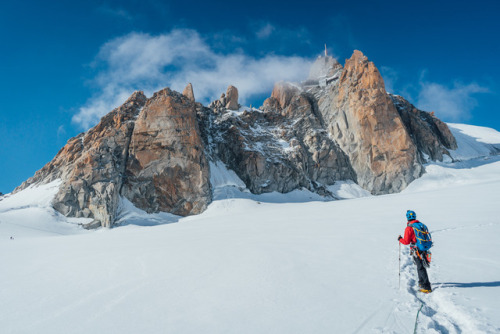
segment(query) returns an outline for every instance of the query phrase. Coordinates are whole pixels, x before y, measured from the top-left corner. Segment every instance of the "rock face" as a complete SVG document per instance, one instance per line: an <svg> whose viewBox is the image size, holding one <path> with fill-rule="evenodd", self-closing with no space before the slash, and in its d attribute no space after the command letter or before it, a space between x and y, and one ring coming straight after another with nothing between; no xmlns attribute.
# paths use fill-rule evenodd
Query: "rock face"
<svg viewBox="0 0 500 334"><path fill-rule="evenodd" d="M221 160L243 180L250 191L257 194L275 191L284 193L300 188L305 188L323 195L330 195L325 186L333 184L339 180L355 179L355 175L350 165L347 157L329 137L317 115L312 97L295 89L285 108L281 108L267 112L255 111L245 111L239 116L234 116L230 113L219 112L215 113L210 109L205 109L203 119L216 119L213 123L205 124L205 131L209 131L217 136L208 135L210 139L212 156ZM275 101L274 97L269 100Z"/></svg>
<svg viewBox="0 0 500 334"><path fill-rule="evenodd" d="M85 133L69 140L53 160L14 191L19 191L31 185L61 179L62 184L53 202L54 208L66 216L95 218L88 228L113 226L121 197L127 198L136 206L148 212L163 211L185 216L202 212L212 200L209 161L222 161L240 177L250 191L257 194L274 191L285 192L305 188L329 198L333 197L328 187L342 180L352 180L373 194L386 194L400 191L424 172L423 161L447 159L450 150L456 149L456 141L446 125L431 114L417 109L402 97L387 94L383 80L377 68L359 51L355 51L344 67L331 57L319 57L313 65L307 80L300 84L279 82L261 108L240 112L237 87L229 86L226 93L207 107L195 102L192 84L188 84L182 94L164 88L148 99L142 92L136 92L121 106L102 118L99 124Z"/></svg>
<svg viewBox="0 0 500 334"><path fill-rule="evenodd" d="M319 98L320 110L328 126L329 131L344 152L349 156L351 164L356 172L358 184L375 194L381 194L395 192L402 190L412 181L421 175L423 170L417 156L417 150L404 126L400 116L391 99L386 92L384 82L377 68L360 51L355 51L351 58L347 60L337 85L331 85L326 88L328 92Z"/></svg>
<svg viewBox="0 0 500 334"><path fill-rule="evenodd" d="M184 215L200 213L211 200L208 165L207 165L197 127L194 103L183 95L167 89L156 93L149 101L142 92L136 92L125 103L102 118L99 124L87 132L69 140L53 160L14 191L19 191L35 183L47 183L59 178L64 181L53 201L54 208L66 216L94 218L93 227L99 226L112 227L116 215L120 195L124 196L137 206L149 212L166 211Z"/></svg>
<svg viewBox="0 0 500 334"><path fill-rule="evenodd" d="M450 155L448 149L454 150L457 149L457 143L446 124L436 118L433 114L419 110L412 105L401 96L391 95L392 100L398 111L405 125L420 153L427 155L432 160L442 161L444 155Z"/></svg>
<svg viewBox="0 0 500 334"><path fill-rule="evenodd" d="M118 204L119 190L123 183L123 176L127 161L127 152L134 125L133 120L137 115L146 102L146 98L142 92L136 92L120 107L114 110L102 118L99 124L87 132L69 140L67 144L61 149L54 159L19 187L16 191L23 189L34 183L47 183L59 178L64 181L53 201L54 208L66 216L79 217L90 217L99 222L103 226L108 227L112 225Z"/></svg>
<svg viewBox="0 0 500 334"><path fill-rule="evenodd" d="M129 155L126 171L127 181L124 185L122 194L133 202L138 207L148 212L166 211L182 216L201 213L206 207L211 199L208 164L205 156L204 149L196 117L195 105L192 100L167 88L156 93L148 101L137 118L128 151Z"/></svg>

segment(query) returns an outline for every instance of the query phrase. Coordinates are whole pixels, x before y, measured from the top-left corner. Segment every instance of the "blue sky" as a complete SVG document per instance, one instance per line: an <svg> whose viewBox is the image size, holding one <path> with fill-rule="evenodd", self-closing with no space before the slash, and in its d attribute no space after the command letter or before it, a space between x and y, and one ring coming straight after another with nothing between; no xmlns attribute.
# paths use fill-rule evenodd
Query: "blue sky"
<svg viewBox="0 0 500 334"><path fill-rule="evenodd" d="M99 117L122 102L135 90L143 90L148 94L167 85L179 91L189 82L193 82L196 99L206 102L219 96L230 83L237 86L244 103L258 105L270 94L273 82L281 79L300 80L307 73L310 62L321 53L326 42L329 52L342 63L357 49L362 51L381 71L389 91L404 96L418 107L434 112L444 121L487 126L500 130L500 68L498 64L500 23L497 17L500 12L500 1L340 1L253 1L249 2L177 1L87 1L11 1L0 4L0 114L0 192L8 193L51 160L68 139L96 124Z"/></svg>

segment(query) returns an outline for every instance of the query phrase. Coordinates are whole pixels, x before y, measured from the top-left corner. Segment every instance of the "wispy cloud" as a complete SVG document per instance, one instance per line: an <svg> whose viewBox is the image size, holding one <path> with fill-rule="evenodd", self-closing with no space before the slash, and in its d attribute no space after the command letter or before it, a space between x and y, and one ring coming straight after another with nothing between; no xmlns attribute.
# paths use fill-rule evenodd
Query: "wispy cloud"
<svg viewBox="0 0 500 334"><path fill-rule="evenodd" d="M485 93L489 91L486 87L482 87L476 83L465 84L457 82L450 86L446 86L438 83L422 81L420 83L421 88L417 100L417 107L422 110L435 111L438 117L446 121L467 121L472 117L471 113L477 105L477 101L475 95L479 93Z"/></svg>
<svg viewBox="0 0 500 334"><path fill-rule="evenodd" d="M253 32L252 37L255 39L249 38L249 41L253 46L258 48L263 47L263 49L268 50L271 48L276 52L283 52L285 53L291 50L289 46L311 49L311 47L314 51L321 50L321 45L313 46L313 37L307 28L301 25L287 26L280 25L267 21L257 21L249 23L248 28Z"/></svg>
<svg viewBox="0 0 500 334"><path fill-rule="evenodd" d="M417 108L427 111L434 111L439 118L445 121L455 122L460 121L467 121L471 119L474 108L477 107L477 94L491 92L488 88L473 82L468 84L457 81L447 84L429 81L426 77L429 75L427 70L421 71L420 76L417 83L410 83L402 84L399 72L391 67L383 66L380 69L385 82L386 90L391 93L399 94L416 105Z"/></svg>
<svg viewBox="0 0 500 334"><path fill-rule="evenodd" d="M240 51L224 54L216 52L196 30L180 29L159 35L133 33L114 39L103 45L94 63L99 72L92 81L97 93L82 106L72 120L85 129L93 125L105 114L125 101L134 90L144 90L147 96L164 87L169 87L180 92L189 81L193 84L196 100L206 103L219 97L229 84L235 85L239 90L241 104L256 94L270 93L274 83L279 80L300 81L306 77L311 63L309 58L268 55L260 57L252 57Z"/></svg>
<svg viewBox="0 0 500 334"><path fill-rule="evenodd" d="M261 27L257 29L257 30L255 33L257 38L261 39L265 39L271 36L271 34L277 29L270 23L266 23L262 25L261 26Z"/></svg>
<svg viewBox="0 0 500 334"><path fill-rule="evenodd" d="M126 10L122 8L118 8L109 6L109 5L105 3L100 6L97 9L100 13L111 16L127 20L133 20L133 16Z"/></svg>
<svg viewBox="0 0 500 334"><path fill-rule="evenodd" d="M60 125L57 130L57 137L59 138L66 135L66 130L64 125Z"/></svg>

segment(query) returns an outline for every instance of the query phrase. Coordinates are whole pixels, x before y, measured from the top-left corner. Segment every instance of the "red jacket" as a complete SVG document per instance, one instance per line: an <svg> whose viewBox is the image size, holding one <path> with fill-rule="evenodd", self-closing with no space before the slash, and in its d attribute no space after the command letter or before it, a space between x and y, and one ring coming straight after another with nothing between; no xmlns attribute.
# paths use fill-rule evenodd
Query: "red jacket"
<svg viewBox="0 0 500 334"><path fill-rule="evenodd" d="M407 226L404 233L404 236L400 239L399 240L400 243L406 245L410 244L414 244L417 242L415 234L413 228L409 226ZM420 221L416 220L410 220L412 221L408 221L407 225L414 223L418 223Z"/></svg>

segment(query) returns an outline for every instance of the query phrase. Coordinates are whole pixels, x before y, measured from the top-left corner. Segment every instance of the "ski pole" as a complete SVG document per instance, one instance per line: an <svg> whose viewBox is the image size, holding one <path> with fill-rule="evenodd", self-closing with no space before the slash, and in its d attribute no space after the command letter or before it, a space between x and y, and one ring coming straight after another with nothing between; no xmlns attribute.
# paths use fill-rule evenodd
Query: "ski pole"
<svg viewBox="0 0 500 334"><path fill-rule="evenodd" d="M401 244L402 243L398 242L399 246L399 289L400 289L401 273Z"/></svg>

